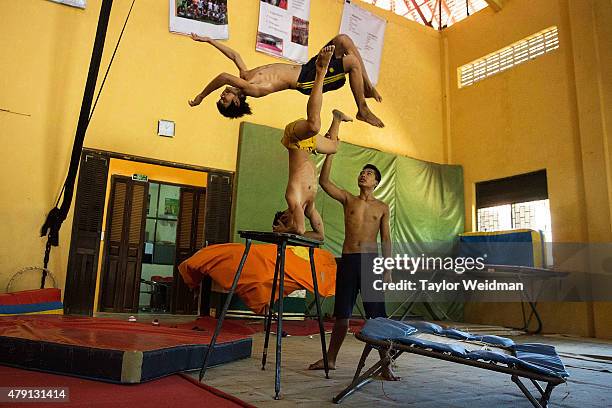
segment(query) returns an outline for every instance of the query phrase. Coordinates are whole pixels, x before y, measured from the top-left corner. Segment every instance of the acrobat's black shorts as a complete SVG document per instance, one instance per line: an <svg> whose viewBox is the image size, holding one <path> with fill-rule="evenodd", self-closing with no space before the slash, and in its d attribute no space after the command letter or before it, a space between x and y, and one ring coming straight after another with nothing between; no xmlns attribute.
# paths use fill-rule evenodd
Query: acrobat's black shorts
<svg viewBox="0 0 612 408"><path fill-rule="evenodd" d="M334 312L334 316L341 319L350 318L356 302L357 294L362 292L362 300L364 297L363 291L367 291L368 295L365 298L372 301L363 302L366 318L386 317L386 313L383 292L373 292L372 286L375 279L382 279L382 275L373 275L373 263L378 254L372 253L367 254L357 253L352 254L343 254L340 262L337 268Z"/></svg>
<svg viewBox="0 0 612 408"><path fill-rule="evenodd" d="M338 58L332 57L325 76L323 88L323 92L336 90L342 87L346 83L345 72L343 66L342 58ZM316 62L317 56L315 56L302 66L296 87L298 91L306 95L310 95L316 74Z"/></svg>

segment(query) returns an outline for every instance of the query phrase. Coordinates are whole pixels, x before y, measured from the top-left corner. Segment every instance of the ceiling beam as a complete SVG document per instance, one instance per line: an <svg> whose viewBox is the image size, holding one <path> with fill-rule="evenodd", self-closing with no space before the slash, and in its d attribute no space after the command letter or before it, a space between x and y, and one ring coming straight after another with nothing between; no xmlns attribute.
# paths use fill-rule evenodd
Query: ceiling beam
<svg viewBox="0 0 612 408"><path fill-rule="evenodd" d="M421 19L426 26L432 26L431 22L427 21L422 11L416 1L417 0L410 0L410 1L419 15ZM408 0L404 0L404 2L407 8L410 8L408 4Z"/></svg>
<svg viewBox="0 0 612 408"><path fill-rule="evenodd" d="M490 7L496 12L500 11L503 7L503 0L485 0Z"/></svg>
<svg viewBox="0 0 612 408"><path fill-rule="evenodd" d="M455 21L454 16L447 4L446 0L441 0L442 4L443 7L447 14L447 17L446 24L443 24L443 26L446 25L448 26L454 23Z"/></svg>
<svg viewBox="0 0 612 408"><path fill-rule="evenodd" d="M430 7L428 3L426 3L432 14L432 18L430 22L432 24L436 16L436 12L437 12L439 8L439 4L440 0L436 0L435 4L434 4L433 8ZM441 21L441 16L440 14L439 21Z"/></svg>

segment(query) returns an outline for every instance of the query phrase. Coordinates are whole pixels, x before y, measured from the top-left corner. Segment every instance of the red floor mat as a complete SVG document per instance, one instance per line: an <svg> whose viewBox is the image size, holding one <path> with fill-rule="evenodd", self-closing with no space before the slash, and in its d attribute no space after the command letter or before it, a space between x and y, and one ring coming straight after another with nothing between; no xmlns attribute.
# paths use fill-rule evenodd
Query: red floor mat
<svg viewBox="0 0 612 408"><path fill-rule="evenodd" d="M25 316L0 317L0 336L80 346L121 350L139 350L144 351L184 345L201 344L208 344L216 322L207 322L207 330L199 331L156 326L140 323L112 319L68 316L46 315L28 315ZM218 344L243 339L245 335L222 330L217 340Z"/></svg>
<svg viewBox="0 0 612 408"><path fill-rule="evenodd" d="M245 402L211 387L181 375L174 375L146 383L134 385L120 385L82 379L0 366L0 383L4 387L28 388L41 387L68 387L70 401L57 406L92 408L143 407L149 408L200 407L230 408L235 407L254 407ZM7 407L44 407L56 406L47 402L14 403L0 402L0 406Z"/></svg>
<svg viewBox="0 0 612 408"><path fill-rule="evenodd" d="M121 320L69 316L29 315L28 316L0 317L0 363L9 366L116 383L137 383L149 381L169 375L201 367L204 354L210 342L216 321L208 321L207 330L190 330L158 326ZM217 339L214 352L211 357L210 365L223 364L251 356L252 340L248 335L231 333L223 329Z"/></svg>
<svg viewBox="0 0 612 408"><path fill-rule="evenodd" d="M251 335L257 332L263 332L264 328L263 321L228 319L223 322L222 332L231 335ZM288 320L283 320L283 331L291 336L307 336L314 335L319 333L319 328L317 320L313 319L306 319L302 321ZM194 321L185 323L175 324L165 324L171 327L201 331L210 335L214 332L216 319L209 317L201 317ZM365 322L359 319L354 319L350 321L350 331L355 332L359 331ZM325 320L324 325L325 331L328 332L332 330L334 322L333 320ZM275 332L276 328L276 322L273 322L272 331Z"/></svg>

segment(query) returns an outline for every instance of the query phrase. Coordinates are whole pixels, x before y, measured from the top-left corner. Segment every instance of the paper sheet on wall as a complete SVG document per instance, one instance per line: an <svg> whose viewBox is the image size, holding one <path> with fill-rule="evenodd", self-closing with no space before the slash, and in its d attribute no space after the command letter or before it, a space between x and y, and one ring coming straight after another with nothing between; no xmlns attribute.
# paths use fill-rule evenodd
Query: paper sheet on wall
<svg viewBox="0 0 612 408"><path fill-rule="evenodd" d="M300 63L305 63L308 59L308 44L309 28L310 0L260 0L260 7L258 31L257 35L256 50L275 56L288 59Z"/></svg>
<svg viewBox="0 0 612 408"><path fill-rule="evenodd" d="M50 0L57 3L65 4L74 7L76 7L84 9L86 8L86 0Z"/></svg>
<svg viewBox="0 0 612 408"><path fill-rule="evenodd" d="M229 35L228 30L228 17L227 0L169 0L169 31L177 33L186 34L195 33L201 36L208 37L215 39L228 39Z"/></svg>
<svg viewBox="0 0 612 408"><path fill-rule="evenodd" d="M340 29L340 33L348 35L358 47L366 68L367 73L374 86L378 83L384 37L386 26L386 20L373 14L368 11L350 3L350 1L345 1Z"/></svg>

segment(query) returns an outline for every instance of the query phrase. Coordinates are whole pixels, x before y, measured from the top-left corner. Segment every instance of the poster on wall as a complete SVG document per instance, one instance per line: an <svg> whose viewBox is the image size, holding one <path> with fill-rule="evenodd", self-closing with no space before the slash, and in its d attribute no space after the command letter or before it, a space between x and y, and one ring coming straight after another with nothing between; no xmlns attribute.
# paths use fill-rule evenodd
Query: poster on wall
<svg viewBox="0 0 612 408"><path fill-rule="evenodd" d="M308 44L309 28L310 0L260 0L260 6L259 21L256 45L256 50L264 53L283 58L299 63L304 63L308 61Z"/></svg>
<svg viewBox="0 0 612 408"><path fill-rule="evenodd" d="M86 0L49 0L58 3L59 3L83 9L87 8L86 7Z"/></svg>
<svg viewBox="0 0 612 408"><path fill-rule="evenodd" d="M169 5L170 31L175 33L186 34L195 33L201 36L216 39L228 39L229 35L228 30L228 15L227 0L169 0Z"/></svg>
<svg viewBox="0 0 612 408"><path fill-rule="evenodd" d="M345 34L351 37L351 38L358 48L362 57L368 75L373 85L377 85L379 79L379 75L384 38L386 27L386 20L368 11L350 3L350 1L345 1L344 6L340 29L340 34Z"/></svg>

